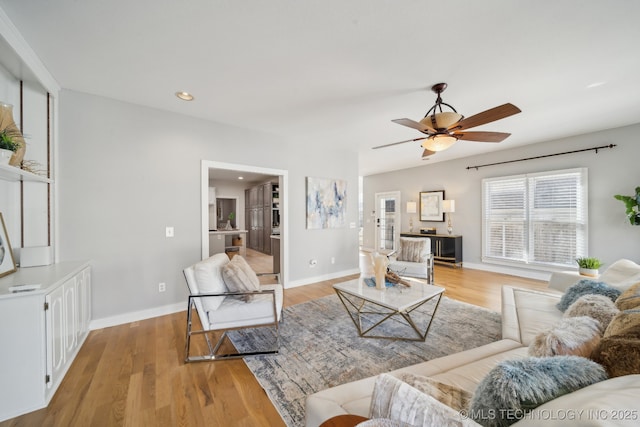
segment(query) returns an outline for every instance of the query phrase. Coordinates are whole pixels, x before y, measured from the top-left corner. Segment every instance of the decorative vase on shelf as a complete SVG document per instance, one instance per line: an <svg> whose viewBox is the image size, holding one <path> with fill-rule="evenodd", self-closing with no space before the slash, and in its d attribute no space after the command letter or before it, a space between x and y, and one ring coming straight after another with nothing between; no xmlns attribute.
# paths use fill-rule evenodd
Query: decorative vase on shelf
<svg viewBox="0 0 640 427"><path fill-rule="evenodd" d="M225 230L233 230L231 223L231 222L232 221L228 220L225 227Z"/></svg>
<svg viewBox="0 0 640 427"><path fill-rule="evenodd" d="M14 141L20 145L20 146L12 155L8 163L13 166L20 167L25 155L26 145L22 134L16 125L13 118L13 105L0 101L0 130L6 130L11 133Z"/></svg>

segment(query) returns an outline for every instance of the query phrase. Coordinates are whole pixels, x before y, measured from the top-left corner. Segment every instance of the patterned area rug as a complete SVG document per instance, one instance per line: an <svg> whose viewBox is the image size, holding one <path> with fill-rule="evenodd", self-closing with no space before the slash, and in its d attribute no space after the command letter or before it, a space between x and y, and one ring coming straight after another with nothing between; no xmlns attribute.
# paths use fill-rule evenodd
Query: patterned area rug
<svg viewBox="0 0 640 427"><path fill-rule="evenodd" d="M501 338L501 322L499 313L443 297L440 303L425 342L364 338L359 337L354 324L336 294L305 303L292 306L284 309L284 320L280 327L281 339L280 353L273 355L245 357L245 361L289 427L303 426L305 417L304 410L306 396L333 386L382 373L489 343ZM258 348L268 348L273 341L273 335L265 328L247 331L235 331L229 334L237 349L243 351ZM419 325L427 325L434 302L428 302L414 316ZM406 326L397 320L381 324L376 331L383 333L396 333Z"/></svg>

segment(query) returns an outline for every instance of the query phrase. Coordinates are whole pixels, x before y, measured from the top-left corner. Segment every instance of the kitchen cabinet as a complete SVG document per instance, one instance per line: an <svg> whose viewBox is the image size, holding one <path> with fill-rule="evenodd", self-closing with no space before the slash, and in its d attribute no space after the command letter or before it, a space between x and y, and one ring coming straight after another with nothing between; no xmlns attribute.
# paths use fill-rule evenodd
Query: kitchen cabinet
<svg viewBox="0 0 640 427"><path fill-rule="evenodd" d="M245 190L245 201L249 203L245 205L245 211L247 220L248 238L247 247L271 256L271 242L270 237L273 232L274 226L274 211L273 207L274 191L274 187L276 196L278 185L268 182ZM278 209L277 220L277 226L279 226L280 214Z"/></svg>
<svg viewBox="0 0 640 427"><path fill-rule="evenodd" d="M434 263L450 265L462 267L463 258L462 245L462 235L444 235L432 234L410 233L401 233L401 237L416 237L429 238L431 241L431 249L434 256Z"/></svg>
<svg viewBox="0 0 640 427"><path fill-rule="evenodd" d="M3 384L0 388L0 421L45 407L53 396L89 333L89 324L91 316L91 278L89 262L78 261L58 263L47 266L20 268L16 273L0 278L0 321L3 326L0 330L0 340L7 351L0 352L0 374ZM12 286L38 284L41 288L31 291L12 292Z"/></svg>

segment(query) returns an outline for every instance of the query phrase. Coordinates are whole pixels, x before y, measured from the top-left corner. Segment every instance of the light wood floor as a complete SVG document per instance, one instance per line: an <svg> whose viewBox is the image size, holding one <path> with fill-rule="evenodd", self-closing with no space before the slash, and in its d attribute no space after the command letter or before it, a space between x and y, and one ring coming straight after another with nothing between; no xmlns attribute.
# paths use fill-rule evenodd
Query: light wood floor
<svg viewBox="0 0 640 427"><path fill-rule="evenodd" d="M267 396L242 360L233 360L187 364L183 363L184 354L186 311L146 320L92 331L48 407L8 421L2 422L0 426L249 426L281 427L285 425ZM512 285L534 289L543 289L547 283L533 280L469 269L435 266L435 283L446 288L445 296L500 311L500 289L502 285ZM285 307L335 293L332 284L358 276L356 275L285 290ZM247 258L256 271L271 271L271 259L249 251Z"/></svg>

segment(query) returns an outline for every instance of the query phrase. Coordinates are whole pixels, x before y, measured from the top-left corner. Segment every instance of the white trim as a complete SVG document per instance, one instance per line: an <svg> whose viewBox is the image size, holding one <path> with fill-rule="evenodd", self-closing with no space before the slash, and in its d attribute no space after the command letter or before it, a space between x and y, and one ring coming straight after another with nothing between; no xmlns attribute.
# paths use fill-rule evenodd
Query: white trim
<svg viewBox="0 0 640 427"><path fill-rule="evenodd" d="M301 286L312 284L319 282L330 280L347 276L355 274L360 274L360 268L355 269L347 270L328 274L310 277L305 278L300 280L294 281L289 282L286 288L288 289ZM344 278L348 281L349 279Z"/></svg>
<svg viewBox="0 0 640 427"><path fill-rule="evenodd" d="M206 259L209 255L208 224L208 199L209 177L209 169L220 169L256 173L274 176L278 176L281 188L279 189L280 197L281 220L280 225L281 253L281 282L286 290L289 286L288 282L289 274L289 240L288 231L289 227L288 202L288 192L289 188L288 179L288 170L276 169L247 165L220 162L205 160L201 160L201 219L202 259Z"/></svg>
<svg viewBox="0 0 640 427"><path fill-rule="evenodd" d="M26 41L19 31L12 22L2 8L0 8L0 35L15 52L20 61L24 63L24 70L30 73L56 99L61 87L48 70L40 59ZM24 76L17 76L16 77L21 78Z"/></svg>
<svg viewBox="0 0 640 427"><path fill-rule="evenodd" d="M167 305L139 311L126 313L99 319L94 319L90 322L89 329L92 330L100 329L119 325L171 314L182 311L186 311L187 307L187 302L174 303L176 304Z"/></svg>
<svg viewBox="0 0 640 427"><path fill-rule="evenodd" d="M552 273L548 271L538 271L534 270L510 268L510 267L495 264L479 263L472 263L465 261L464 264L464 268L480 270L526 278L537 280L548 281ZM435 279L436 284L438 283L437 273Z"/></svg>
<svg viewBox="0 0 640 427"><path fill-rule="evenodd" d="M378 228L378 224L380 219L380 213L378 207L379 198L391 199L392 197L396 202L396 210L394 214L394 224L395 228L393 237L394 243L394 250L398 250L400 239L400 235L402 228L401 222L402 216L402 208L401 191L387 191L385 192L379 192L374 194L374 211L375 215L374 219L375 221L374 225L375 231L374 242L375 250L378 251L380 237Z"/></svg>

